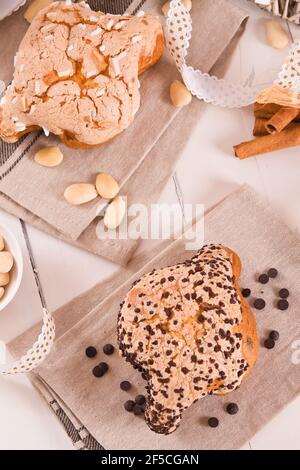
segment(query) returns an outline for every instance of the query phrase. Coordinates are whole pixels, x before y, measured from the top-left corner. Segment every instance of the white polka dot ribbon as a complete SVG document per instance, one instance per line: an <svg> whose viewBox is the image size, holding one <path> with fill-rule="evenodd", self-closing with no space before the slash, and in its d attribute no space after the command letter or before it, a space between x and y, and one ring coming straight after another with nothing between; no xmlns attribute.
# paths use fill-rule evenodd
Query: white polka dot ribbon
<svg viewBox="0 0 300 470"><path fill-rule="evenodd" d="M54 341L55 335L55 327L54 320L51 314L44 307L43 312L43 323L41 332L39 335L37 340L29 350L19 359L15 361L10 364L0 364L0 375L9 375L30 372L42 363L51 350Z"/></svg>
<svg viewBox="0 0 300 470"><path fill-rule="evenodd" d="M253 87L235 84L200 71L186 64L186 59L192 35L192 19L190 14L180 0L172 0L170 4L167 20L167 46L176 63L177 67L181 74L185 84L192 94L199 99L217 106L232 108L247 106L255 102L255 98L260 90Z"/></svg>

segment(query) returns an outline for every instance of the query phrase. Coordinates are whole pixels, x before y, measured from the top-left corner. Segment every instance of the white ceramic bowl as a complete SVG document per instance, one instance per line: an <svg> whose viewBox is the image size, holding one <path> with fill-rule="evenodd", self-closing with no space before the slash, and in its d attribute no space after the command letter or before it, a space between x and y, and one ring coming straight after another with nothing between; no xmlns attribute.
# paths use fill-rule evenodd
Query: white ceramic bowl
<svg viewBox="0 0 300 470"><path fill-rule="evenodd" d="M12 300L16 294L19 288L21 282L23 271L23 258L21 249L19 244L15 236L6 228L0 224L0 234L4 240L5 244L5 250L9 251L12 255L14 259L14 264L12 269L10 272L10 282L5 288L5 292L4 297L0 301L0 311L4 309Z"/></svg>
<svg viewBox="0 0 300 470"><path fill-rule="evenodd" d="M0 20L4 19L7 15L8 16L15 11L16 11L22 6L26 3L27 0L0 0Z"/></svg>

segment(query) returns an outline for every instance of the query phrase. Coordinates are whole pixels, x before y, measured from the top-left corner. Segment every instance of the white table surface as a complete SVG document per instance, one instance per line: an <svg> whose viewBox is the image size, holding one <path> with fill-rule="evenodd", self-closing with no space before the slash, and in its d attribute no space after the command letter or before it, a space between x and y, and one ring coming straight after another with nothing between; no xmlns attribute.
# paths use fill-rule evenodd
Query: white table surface
<svg viewBox="0 0 300 470"><path fill-rule="evenodd" d="M254 112L250 109L234 110L221 109L207 105L178 164L175 177L185 203L204 203L206 209L242 184L247 183L260 193L264 195L293 229L300 232L300 212L299 208L300 186L300 149L296 148L241 161L233 157L232 145L251 138ZM72 449L72 445L55 417L26 378L22 377L0 377L0 449ZM118 269L115 265L48 236L27 225L30 240L48 306L52 311ZM246 30L235 52L226 77L240 84L252 79L256 85L272 83L289 49L279 51L271 49L265 42L264 20L270 17L248 2L244 2L251 15ZM0 315L0 339L6 342L41 319L41 305L19 219L0 211L0 221L14 232L22 245L25 262L24 274L20 290L13 301ZM300 396L245 445L243 449L300 449L300 419L294 419L300 412ZM162 202L174 203L179 202L174 177L167 186L161 198ZM294 38L300 37L300 27L290 26Z"/></svg>

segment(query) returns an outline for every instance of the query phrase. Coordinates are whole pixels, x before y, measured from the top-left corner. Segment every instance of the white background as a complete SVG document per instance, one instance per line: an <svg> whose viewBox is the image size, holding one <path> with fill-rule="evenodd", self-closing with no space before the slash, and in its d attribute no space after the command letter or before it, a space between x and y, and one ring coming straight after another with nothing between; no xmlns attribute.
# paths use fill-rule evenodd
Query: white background
<svg viewBox="0 0 300 470"><path fill-rule="evenodd" d="M184 203L203 203L207 209L242 184L246 182L266 197L273 206L277 208L285 222L299 233L300 227L299 197L300 193L300 149L296 148L241 161L233 157L232 145L250 139L253 122L253 109L229 110L205 106L204 111L178 165L175 177L170 181L161 198L161 202L176 203L181 192ZM55 417L25 377L1 377L0 382L0 449L71 449L72 445ZM31 243L48 306L52 311L112 273L119 268L95 256L87 253L48 236L27 225ZM246 31L239 43L226 77L238 83L245 83L249 77L254 77L254 84L259 85L272 83L289 49L275 51L266 44L264 22L270 17L245 0L245 6L251 14ZM41 307L20 224L17 219L0 211L0 222L14 232L22 245L25 263L24 275L21 287L15 299L0 315L0 340L8 341L41 319ZM245 445L244 449L300 449L300 398L292 403ZM300 28L290 26L294 38L300 37Z"/></svg>

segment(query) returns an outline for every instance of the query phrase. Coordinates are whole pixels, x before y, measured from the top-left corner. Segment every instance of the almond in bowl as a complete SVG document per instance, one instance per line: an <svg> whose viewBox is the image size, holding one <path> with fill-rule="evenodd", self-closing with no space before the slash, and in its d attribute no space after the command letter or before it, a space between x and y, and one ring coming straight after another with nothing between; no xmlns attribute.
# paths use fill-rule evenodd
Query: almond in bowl
<svg viewBox="0 0 300 470"><path fill-rule="evenodd" d="M23 270L23 259L21 249L14 235L3 226L0 224L0 311L2 310L11 302L18 290L21 282Z"/></svg>

